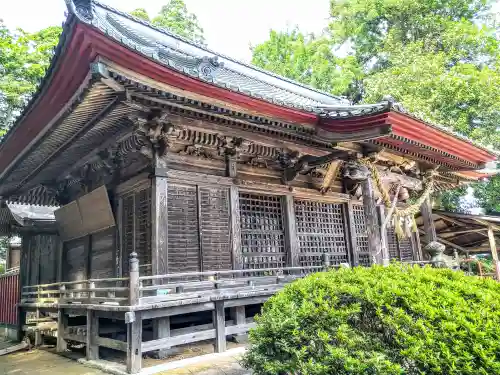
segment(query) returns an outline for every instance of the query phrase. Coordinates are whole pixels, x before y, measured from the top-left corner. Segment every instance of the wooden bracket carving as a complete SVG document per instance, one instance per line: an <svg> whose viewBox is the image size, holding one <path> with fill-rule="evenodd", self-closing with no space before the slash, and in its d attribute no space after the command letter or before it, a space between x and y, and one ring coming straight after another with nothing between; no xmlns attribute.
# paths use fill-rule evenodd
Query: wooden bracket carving
<svg viewBox="0 0 500 375"><path fill-rule="evenodd" d="M328 154L320 157L309 155L304 155L297 158L292 158L284 159L286 165L283 172L283 182L286 184L294 180L297 175L318 166L329 163L335 160L345 160L350 156L350 152L344 151L336 150Z"/></svg>
<svg viewBox="0 0 500 375"><path fill-rule="evenodd" d="M178 138L180 130L173 124L167 121L167 114L162 114L158 111L151 111L146 118L138 118L139 125L136 133L140 143L142 144L141 151L147 156L152 157L153 155L164 156L170 147L173 140ZM149 146L151 152L147 152L144 149L145 146Z"/></svg>

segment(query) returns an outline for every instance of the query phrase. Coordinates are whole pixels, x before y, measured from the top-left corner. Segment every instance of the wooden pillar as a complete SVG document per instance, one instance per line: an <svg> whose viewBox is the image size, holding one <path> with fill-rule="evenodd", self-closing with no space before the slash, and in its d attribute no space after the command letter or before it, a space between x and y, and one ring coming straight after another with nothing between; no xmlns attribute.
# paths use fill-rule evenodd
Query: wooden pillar
<svg viewBox="0 0 500 375"><path fill-rule="evenodd" d="M294 208L294 199L292 195L287 195L283 197L285 218L284 222L285 224L285 239L287 255L287 262L288 266L296 267L299 266L299 254L300 250L298 240L295 211Z"/></svg>
<svg viewBox="0 0 500 375"><path fill-rule="evenodd" d="M68 318L64 310L59 308L58 310L58 314L57 339L57 343L56 348L57 352L63 352L67 350L67 343L65 339L64 338L64 334L66 329L68 325Z"/></svg>
<svg viewBox="0 0 500 375"><path fill-rule="evenodd" d="M387 226L385 229L382 225L380 228L381 244L382 265L386 266L390 264L390 256L388 247L388 243ZM386 213L385 206L381 205L377 207L379 215L380 221L380 223L384 223L384 222L386 218Z"/></svg>
<svg viewBox="0 0 500 375"><path fill-rule="evenodd" d="M233 269L237 270L239 269L243 269L243 259L241 241L241 228L240 215L239 194L239 190L237 186L231 186L229 191L230 197L230 211L231 233L231 247L232 253Z"/></svg>
<svg viewBox="0 0 500 375"><path fill-rule="evenodd" d="M157 156L154 159L152 185L151 217L152 237L151 245L152 247L152 271L154 275L165 274L167 273L168 240L167 225L168 208L167 201L167 176L166 178L167 167L165 159Z"/></svg>
<svg viewBox="0 0 500 375"><path fill-rule="evenodd" d="M245 307L244 305L242 306L237 306L231 309L232 318L234 322L235 325L242 325L246 323L246 316ZM234 336L234 340L238 343L242 343L247 342L248 335L246 334L235 334Z"/></svg>
<svg viewBox="0 0 500 375"><path fill-rule="evenodd" d="M63 277L63 273L64 257L64 243L60 238L59 241L57 256L57 276L56 281L58 282L62 282Z"/></svg>
<svg viewBox="0 0 500 375"><path fill-rule="evenodd" d="M434 223L432 216L432 207L430 198L428 197L424 202L421 207L421 213L423 221L425 236L426 242L427 244L434 241L438 241L438 239Z"/></svg>
<svg viewBox="0 0 500 375"><path fill-rule="evenodd" d="M86 353L86 360L99 360L99 349L97 341L99 334L99 318L93 310L87 309L87 320Z"/></svg>
<svg viewBox="0 0 500 375"><path fill-rule="evenodd" d="M368 249L373 263L381 264L382 262L380 227L377 212L376 200L375 199L373 182L371 178L368 178L360 183L361 185L363 197L363 203L368 244Z"/></svg>
<svg viewBox="0 0 500 375"><path fill-rule="evenodd" d="M142 317L140 312L136 312L134 321L130 322L127 326L127 372L131 374L136 374L140 372L142 367Z"/></svg>
<svg viewBox="0 0 500 375"><path fill-rule="evenodd" d="M151 221L152 229L152 273L156 275L168 274L168 229L167 225L168 215L168 200L167 191L168 187L167 178L167 164L165 158L155 155L153 162L153 167L154 173L152 181L152 207L151 211L152 215ZM153 320L153 334L155 339L160 339L170 337L170 319L166 317ZM162 350L157 351L158 358L164 358L169 354L168 350Z"/></svg>
<svg viewBox="0 0 500 375"><path fill-rule="evenodd" d="M213 315L214 325L216 331L215 350L218 354L219 353L226 351L226 343L225 324L225 320L224 301L215 301L215 311Z"/></svg>
<svg viewBox="0 0 500 375"><path fill-rule="evenodd" d="M488 226L488 235L490 247L492 255L492 259L495 267L495 274L496 280L500 282L500 265L499 260L494 233L494 230L492 226Z"/></svg>
<svg viewBox="0 0 500 375"><path fill-rule="evenodd" d="M356 230L354 226L354 209L350 200L342 207L344 222L344 229L346 237L347 249L349 260L349 265L352 267L358 266L359 262L358 257L356 249L357 245L356 238Z"/></svg>

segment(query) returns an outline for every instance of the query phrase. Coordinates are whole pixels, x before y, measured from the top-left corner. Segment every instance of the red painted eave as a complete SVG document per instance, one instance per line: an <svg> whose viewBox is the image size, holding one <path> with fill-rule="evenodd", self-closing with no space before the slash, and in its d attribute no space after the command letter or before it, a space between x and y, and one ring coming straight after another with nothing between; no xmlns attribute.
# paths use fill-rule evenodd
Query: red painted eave
<svg viewBox="0 0 500 375"><path fill-rule="evenodd" d="M346 133L356 131L367 130L386 125L390 125L392 134L396 136L400 136L406 139L447 153L477 165L484 164L497 158L495 154L474 145L466 141L428 124L412 117L395 111L388 111L381 113L349 118L330 118L321 120L320 126L326 130L339 133Z"/></svg>
<svg viewBox="0 0 500 375"><path fill-rule="evenodd" d="M391 111L389 114L389 121L392 126L393 132L395 134L448 153L476 164L484 164L490 161L496 160L497 156L493 153L476 146L464 140L454 136L446 132L408 115L402 114L398 112Z"/></svg>
<svg viewBox="0 0 500 375"><path fill-rule="evenodd" d="M183 90L210 98L265 116L289 122L321 127L335 132L346 133L372 129L376 127L392 126L392 133L446 152L476 164L482 164L496 159L495 155L411 117L394 111L359 117L342 119L322 119L320 123L316 114L274 104L204 82L163 66L114 41L99 31L85 24L76 23L65 49L59 59L56 69L41 98L35 102L29 113L21 121L0 148L0 172L11 165L13 161L29 144L56 116L70 100L88 74L90 65L97 56L101 56L125 68L143 75L151 79Z"/></svg>

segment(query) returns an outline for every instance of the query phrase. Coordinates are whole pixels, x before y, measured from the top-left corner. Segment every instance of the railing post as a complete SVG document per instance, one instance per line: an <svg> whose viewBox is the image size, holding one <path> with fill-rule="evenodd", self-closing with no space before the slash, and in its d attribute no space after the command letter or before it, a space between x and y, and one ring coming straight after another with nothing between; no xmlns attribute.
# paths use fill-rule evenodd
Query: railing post
<svg viewBox="0 0 500 375"><path fill-rule="evenodd" d="M131 306L139 304L139 294L140 290L139 279L139 261L137 257L137 253L134 252L130 254L129 263L129 305Z"/></svg>
<svg viewBox="0 0 500 375"><path fill-rule="evenodd" d="M322 256L323 258L323 266L325 271L327 271L330 267L331 265L330 258L329 254L325 253L324 252Z"/></svg>
<svg viewBox="0 0 500 375"><path fill-rule="evenodd" d="M89 288L88 296L89 302L93 299L95 298L95 291L92 290L95 289L95 282L91 281L89 281L88 284L88 290Z"/></svg>

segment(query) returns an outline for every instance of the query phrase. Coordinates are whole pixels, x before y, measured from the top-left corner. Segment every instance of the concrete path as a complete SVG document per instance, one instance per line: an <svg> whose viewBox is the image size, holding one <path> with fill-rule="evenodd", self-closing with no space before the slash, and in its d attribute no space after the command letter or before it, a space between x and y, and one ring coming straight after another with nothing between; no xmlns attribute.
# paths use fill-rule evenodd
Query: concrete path
<svg viewBox="0 0 500 375"><path fill-rule="evenodd" d="M40 374L55 375L104 375L105 373L101 371L87 367L73 360L46 350L42 349L40 350L33 350L29 352L25 350L0 357L0 375L36 375ZM157 373L161 375L250 375L250 372L241 368L236 357L229 357L223 360L210 361L193 364L185 367L169 370ZM0 346L4 346L7 344L0 341Z"/></svg>
<svg viewBox="0 0 500 375"><path fill-rule="evenodd" d="M0 375L36 375L40 374L69 375L104 375L105 373L100 371L88 368L70 359L42 350L35 350L31 351L22 351L0 357Z"/></svg>

